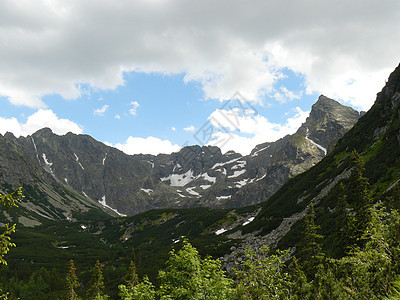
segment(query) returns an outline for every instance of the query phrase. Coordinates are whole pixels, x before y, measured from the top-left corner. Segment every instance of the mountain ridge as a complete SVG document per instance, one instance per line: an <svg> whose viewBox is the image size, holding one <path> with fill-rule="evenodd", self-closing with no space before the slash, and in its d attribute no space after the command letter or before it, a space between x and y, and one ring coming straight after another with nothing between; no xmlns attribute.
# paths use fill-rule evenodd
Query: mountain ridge
<svg viewBox="0 0 400 300"><path fill-rule="evenodd" d="M97 210L112 216L130 215L156 208L180 208L202 206L213 208L239 207L264 201L289 179L314 165L326 155L329 149L359 118L358 112L322 95L314 105L308 118L295 134L286 136L274 142L257 145L249 155L244 156L231 151L223 154L218 147L208 146L188 146L175 153L155 155L142 154L138 155L128 155L117 149L107 146L87 135L76 135L71 133L61 136L55 134L48 128L43 128L30 136L15 138L10 132L0 138L3 144L0 156L0 165L5 174L0 177L3 187L11 186L16 187L22 184L28 185L27 210L34 205L36 213L46 214L49 209L48 217L72 220L90 210ZM13 166L17 160L22 167L15 170ZM33 222L40 222L36 216L31 218ZM66 207L71 200L73 209Z"/></svg>

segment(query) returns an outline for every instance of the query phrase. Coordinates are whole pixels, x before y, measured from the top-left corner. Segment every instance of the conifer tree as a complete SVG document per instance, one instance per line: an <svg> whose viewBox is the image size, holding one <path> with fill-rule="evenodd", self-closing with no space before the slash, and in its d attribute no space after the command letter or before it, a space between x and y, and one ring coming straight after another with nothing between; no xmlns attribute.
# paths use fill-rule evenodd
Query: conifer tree
<svg viewBox="0 0 400 300"><path fill-rule="evenodd" d="M372 199L369 187L368 179L364 175L365 167L360 155L354 150L352 153L352 169L348 185L348 198L354 209L353 217L350 217L349 224L349 238L352 245L359 246L363 245L362 237L371 219L371 214L370 210L372 203Z"/></svg>
<svg viewBox="0 0 400 300"><path fill-rule="evenodd" d="M135 253L133 249L132 252L132 256L130 264L127 275L125 277L125 281L128 289L130 289L132 288L139 283L139 278L136 270L135 257Z"/></svg>
<svg viewBox="0 0 400 300"><path fill-rule="evenodd" d="M340 183L339 190L340 188L338 200L335 211L336 215L335 222L335 230L336 228L334 247L336 251L337 256L343 256L349 244L349 238L348 240L349 230L349 219L347 198L349 198L345 192L345 187L343 183Z"/></svg>
<svg viewBox="0 0 400 300"><path fill-rule="evenodd" d="M66 280L67 282L67 300L74 300L79 299L79 298L76 292L76 288L80 287L76 273L76 268L73 260L70 260L69 265L69 269Z"/></svg>
<svg viewBox="0 0 400 300"><path fill-rule="evenodd" d="M88 299L93 299L97 300L108 299L108 296L104 294L104 289L105 289L104 285L102 269L101 263L97 260L93 270L92 278L90 284L90 286L87 292L87 295Z"/></svg>
<svg viewBox="0 0 400 300"><path fill-rule="evenodd" d="M298 261L296 257L293 257L293 259L292 263L290 267L290 274L292 278L292 295L291 299L304 299L305 297L307 300L312 292L312 287L313 289L312 283L307 281L307 278Z"/></svg>
<svg viewBox="0 0 400 300"><path fill-rule="evenodd" d="M305 217L305 224L302 241L299 244L299 251L298 258L300 259L302 268L309 279L312 279L317 271L317 266L324 261L324 254L322 250L321 244L318 242L324 237L316 232L320 229L320 226L315 224L315 214L314 207L311 202L308 207L308 211Z"/></svg>

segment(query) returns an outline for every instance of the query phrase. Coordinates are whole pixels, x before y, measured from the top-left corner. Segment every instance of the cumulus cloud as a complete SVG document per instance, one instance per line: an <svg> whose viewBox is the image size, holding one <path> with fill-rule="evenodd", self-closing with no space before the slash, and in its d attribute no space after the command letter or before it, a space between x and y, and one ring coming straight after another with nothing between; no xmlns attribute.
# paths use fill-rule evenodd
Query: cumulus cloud
<svg viewBox="0 0 400 300"><path fill-rule="evenodd" d="M103 116L105 112L106 112L109 107L109 105L103 105L102 107L95 110L94 109L94 114L96 115Z"/></svg>
<svg viewBox="0 0 400 300"><path fill-rule="evenodd" d="M176 129L173 125L171 128L172 131L176 131Z"/></svg>
<svg viewBox="0 0 400 300"><path fill-rule="evenodd" d="M165 74L185 73L185 81L196 81L202 84L205 98L224 99L239 89L247 99L259 100L263 95L275 92L277 80L282 77L281 70L287 68L304 75L306 92L320 92L335 98L343 99L364 110L371 105L377 92L382 86L390 71L398 64L400 56L400 40L392 37L398 36L400 3L396 0L336 1L295 1L287 0L275 1L255 0L250 4L245 1L179 0L155 1L121 1L117 4L106 0L90 1L71 0L67 2L40 0L20 5L18 1L4 0L0 4L0 96L6 96L12 104L43 108L42 96L56 93L67 99L74 99L86 93L82 86L101 89L112 89L124 84L123 72L159 72Z"/></svg>
<svg viewBox="0 0 400 300"><path fill-rule="evenodd" d="M130 114L135 116L137 113L137 108L141 106L140 105L137 101L132 101L130 104L132 107L129 111Z"/></svg>
<svg viewBox="0 0 400 300"><path fill-rule="evenodd" d="M122 144L120 143L113 145L110 143L106 142L107 145L112 146L130 155L137 154L151 154L156 155L162 153L168 154L179 151L181 147L177 144L173 144L168 140L162 140L158 138L150 136L146 138L136 137L131 136L127 139L125 143Z"/></svg>
<svg viewBox="0 0 400 300"><path fill-rule="evenodd" d="M195 132L196 130L195 126L193 125L191 125L182 129L186 130L185 131L191 132Z"/></svg>
<svg viewBox="0 0 400 300"><path fill-rule="evenodd" d="M52 110L48 110L40 109L35 113L28 117L26 123L21 123L15 118L4 118L0 117L0 134L4 134L7 132L12 132L16 137L23 136L31 135L38 130L46 127L50 128L54 133L59 135L63 135L69 132L72 132L80 135L83 131L82 127L70 120L61 118L58 118L56 114Z"/></svg>
<svg viewBox="0 0 400 300"><path fill-rule="evenodd" d="M280 103L285 103L296 99L300 99L302 96L302 92L298 93L294 93L294 92L287 89L286 87L282 86L281 86L279 90L278 90L274 93L273 98Z"/></svg>
<svg viewBox="0 0 400 300"><path fill-rule="evenodd" d="M249 110L242 111L236 108L229 110L222 110L218 109L211 114L208 118L212 129L209 133L209 140L206 144L218 146L225 152L233 150L244 155L248 155L256 145L266 142L272 142L288 134L294 133L306 119L310 112L303 112L298 106L294 115L286 120L285 124L281 124L270 122L269 120L253 111Z"/></svg>

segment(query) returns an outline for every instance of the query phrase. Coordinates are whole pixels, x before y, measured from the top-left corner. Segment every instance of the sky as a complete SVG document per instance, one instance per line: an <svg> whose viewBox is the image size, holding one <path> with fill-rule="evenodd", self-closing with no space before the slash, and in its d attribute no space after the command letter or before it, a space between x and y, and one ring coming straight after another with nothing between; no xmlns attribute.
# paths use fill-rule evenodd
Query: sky
<svg viewBox="0 0 400 300"><path fill-rule="evenodd" d="M128 154L147 153L152 154L176 152L182 147L195 144L219 146L224 153L231 150L247 155L257 144L276 140L295 131L304 121L319 95L323 94L353 108L366 111L370 108L389 75L400 62L400 0L340 0L332 1L310 0L212 0L118 0L22 1L1 0L0 5L0 135L10 131L16 136L27 136L44 127L49 127L59 136L70 132L89 135Z"/></svg>

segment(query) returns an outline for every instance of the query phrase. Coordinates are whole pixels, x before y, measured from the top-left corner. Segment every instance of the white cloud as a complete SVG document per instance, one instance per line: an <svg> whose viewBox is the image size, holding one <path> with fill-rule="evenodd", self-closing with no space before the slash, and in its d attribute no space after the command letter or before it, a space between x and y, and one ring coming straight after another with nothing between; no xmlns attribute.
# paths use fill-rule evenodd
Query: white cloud
<svg viewBox="0 0 400 300"><path fill-rule="evenodd" d="M176 128L172 126L171 129L172 131L176 131Z"/></svg>
<svg viewBox="0 0 400 300"><path fill-rule="evenodd" d="M223 152L233 150L244 155L248 155L256 145L266 142L272 142L288 134L294 133L306 119L310 112L303 112L298 106L293 117L288 118L284 124L273 123L264 117L248 110L244 113L236 109L228 110L222 110L218 109L211 114L209 118L210 123L213 125L214 129L211 140L206 144L211 145L219 146Z"/></svg>
<svg viewBox="0 0 400 300"><path fill-rule="evenodd" d="M130 104L132 107L129 111L130 114L135 116L137 113L137 108L141 106L140 105L137 101L132 101Z"/></svg>
<svg viewBox="0 0 400 300"><path fill-rule="evenodd" d="M287 89L286 87L282 86L278 92L278 90L274 92L273 98L280 103L285 103L296 99L300 99L302 96L302 92L298 93L294 93L294 92Z"/></svg>
<svg viewBox="0 0 400 300"><path fill-rule="evenodd" d="M113 117L116 119L121 119L120 114L119 116L118 114Z"/></svg>
<svg viewBox="0 0 400 300"><path fill-rule="evenodd" d="M109 105L103 105L102 107L95 110L94 109L94 114L96 115L103 116L105 112L106 112L109 107Z"/></svg>
<svg viewBox="0 0 400 300"><path fill-rule="evenodd" d="M400 60L400 40L393 37L398 37L400 2L396 0L334 1L295 1L287 0L275 1L255 0L251 2L226 0L219 1L205 0L182 1L178 0L156 1L123 1L116 4L105 0L91 1L72 0L67 2L42 0L27 2L22 5L17 1L6 0L0 2L0 95L5 96L14 104L35 107L44 107L42 95L59 94L66 99L74 99L86 93L84 87L103 89L113 89L124 84L123 72L136 72L172 74L185 73L185 81L195 80L202 84L205 98L225 99L239 89L247 99L258 99L263 95L277 92L275 85L284 67L304 75L306 91L322 93L334 98L341 98L362 109L367 109L372 103L388 75Z"/></svg>
<svg viewBox="0 0 400 300"><path fill-rule="evenodd" d="M72 132L78 134L82 134L83 130L79 125L74 122L67 119L58 118L56 114L52 110L48 110L40 109L35 113L28 117L26 123L19 122L16 118L4 118L0 117L0 134L4 134L7 132L12 132L16 137L23 136L31 135L38 130L46 127L50 128L54 133L59 135L63 135L69 132Z"/></svg>
<svg viewBox="0 0 400 300"><path fill-rule="evenodd" d="M193 126L195 125L191 125L182 129L186 130L185 131L191 132L195 132L196 130L197 129Z"/></svg>
<svg viewBox="0 0 400 300"><path fill-rule="evenodd" d="M109 144L111 143L106 142L107 145L112 146L130 155L137 154L151 154L156 155L162 153L170 154L170 153L179 151L181 148L178 144L173 144L168 140L162 140L158 138L150 136L146 138L136 137L129 137L124 144L119 143L115 145Z"/></svg>

